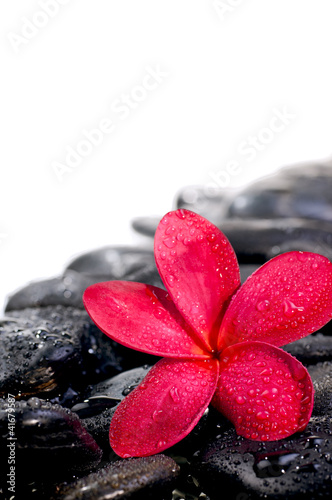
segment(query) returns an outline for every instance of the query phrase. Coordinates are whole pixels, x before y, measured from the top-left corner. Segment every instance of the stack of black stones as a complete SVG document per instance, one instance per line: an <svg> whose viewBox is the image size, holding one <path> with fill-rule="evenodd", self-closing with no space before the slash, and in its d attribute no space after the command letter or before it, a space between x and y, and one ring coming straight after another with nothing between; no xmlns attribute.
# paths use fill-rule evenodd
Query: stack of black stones
<svg viewBox="0 0 332 500"><path fill-rule="evenodd" d="M84 254L71 262L61 276L29 284L9 297L0 327L0 461L0 498L15 498L72 500L77 499L119 499L188 500L311 499L330 498L332 487L332 324L328 324L319 332L287 346L287 350L308 367L315 386L315 404L311 420L305 431L277 442L253 442L237 436L231 423L210 407L188 437L162 454L145 458L119 459L110 448L108 437L109 424L117 405L142 379L158 358L128 349L112 341L98 330L83 308L82 295L86 287L95 282L116 279L136 281L163 287L154 262L152 239L159 219L139 218L132 223L136 231L151 237L151 248L106 247ZM219 227L227 236L236 252L240 265L242 281L263 263L280 253L293 250L318 252L332 260L332 165L312 164L283 169L278 174L255 183L231 197L222 190L207 193L205 188L190 187L183 190L176 199L176 208L186 208L201 214Z"/></svg>

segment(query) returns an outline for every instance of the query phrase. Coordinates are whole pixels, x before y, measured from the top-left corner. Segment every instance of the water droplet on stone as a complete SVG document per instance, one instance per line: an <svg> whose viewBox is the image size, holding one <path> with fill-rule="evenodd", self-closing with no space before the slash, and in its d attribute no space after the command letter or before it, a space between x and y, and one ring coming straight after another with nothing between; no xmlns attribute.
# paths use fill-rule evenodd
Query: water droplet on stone
<svg viewBox="0 0 332 500"><path fill-rule="evenodd" d="M41 406L41 400L39 398L35 397L32 397L28 399L27 402L28 405L33 408L40 408Z"/></svg>

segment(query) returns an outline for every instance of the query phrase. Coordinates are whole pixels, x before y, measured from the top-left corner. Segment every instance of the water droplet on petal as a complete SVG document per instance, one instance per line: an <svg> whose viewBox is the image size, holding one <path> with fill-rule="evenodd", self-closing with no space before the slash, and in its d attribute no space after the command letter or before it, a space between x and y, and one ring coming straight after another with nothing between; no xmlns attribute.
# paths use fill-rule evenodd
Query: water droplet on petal
<svg viewBox="0 0 332 500"><path fill-rule="evenodd" d="M184 219L186 215L185 211L182 209L178 209L180 210L175 211L176 216L180 219Z"/></svg>
<svg viewBox="0 0 332 500"><path fill-rule="evenodd" d="M172 399L175 403L179 403L181 399L179 394L178 389L177 387L172 387L169 392Z"/></svg>
<svg viewBox="0 0 332 500"><path fill-rule="evenodd" d="M257 310L263 312L261 311L266 311L270 309L271 305L269 301L267 300L261 300L263 301L259 301L256 305L256 308Z"/></svg>
<svg viewBox="0 0 332 500"><path fill-rule="evenodd" d="M216 238L216 234L214 233L212 233L207 236L208 241L212 243L213 242L214 242Z"/></svg>
<svg viewBox="0 0 332 500"><path fill-rule="evenodd" d="M165 234L170 235L170 234L175 232L176 230L177 229L173 226L169 226L165 231Z"/></svg>
<svg viewBox="0 0 332 500"><path fill-rule="evenodd" d="M283 308L285 316L291 318L289 317L293 317L296 313L305 311L304 310L304 307L298 307L292 302L288 299L284 299L283 304Z"/></svg>
<svg viewBox="0 0 332 500"><path fill-rule="evenodd" d="M264 411L260 411L256 414L256 418L259 420L265 420L269 418L270 416L269 412Z"/></svg>
<svg viewBox="0 0 332 500"><path fill-rule="evenodd" d="M177 243L177 241L174 237L170 237L165 239L164 238L163 242L166 247L171 249L175 247Z"/></svg>
<svg viewBox="0 0 332 500"><path fill-rule="evenodd" d="M199 304L194 304L191 306L190 313L194 315L199 313Z"/></svg>
<svg viewBox="0 0 332 500"><path fill-rule="evenodd" d="M164 416L164 412L161 410L155 410L152 415L152 419L156 422L161 422L163 420Z"/></svg>
<svg viewBox="0 0 332 500"><path fill-rule="evenodd" d="M296 364L293 370L293 376L294 380L298 381L301 380L306 377L306 372L305 368L301 365L300 364Z"/></svg>
<svg viewBox="0 0 332 500"><path fill-rule="evenodd" d="M173 287L175 283L175 279L173 275L167 275L165 279L166 279L167 283L170 286L168 287Z"/></svg>
<svg viewBox="0 0 332 500"><path fill-rule="evenodd" d="M304 263L305 262L306 262L308 258L308 254L306 253L304 253L300 251L300 252L297 253L297 257L299 261Z"/></svg>
<svg viewBox="0 0 332 500"><path fill-rule="evenodd" d="M156 307L153 312L155 317L158 319L161 319L165 317L166 315L166 310L160 307Z"/></svg>

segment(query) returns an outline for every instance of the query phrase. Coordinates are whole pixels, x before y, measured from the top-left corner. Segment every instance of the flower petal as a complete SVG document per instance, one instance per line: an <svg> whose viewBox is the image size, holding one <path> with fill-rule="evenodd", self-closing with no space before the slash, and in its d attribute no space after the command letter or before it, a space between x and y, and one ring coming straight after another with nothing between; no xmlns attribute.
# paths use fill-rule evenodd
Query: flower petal
<svg viewBox="0 0 332 500"><path fill-rule="evenodd" d="M301 363L283 350L262 342L247 342L228 347L222 354L220 362L220 374L217 388L212 404L228 418L232 421L238 434L252 440L272 441L284 438L305 428L310 418L312 412L314 391L310 375Z"/></svg>
<svg viewBox="0 0 332 500"><path fill-rule="evenodd" d="M180 209L166 214L159 224L155 236L155 242L154 246L156 263L162 279L178 309L204 342L210 348L215 347L217 334L214 327L216 321L220 316L223 304L237 288L240 283L239 269L235 254L229 242L219 229L204 218L187 210Z"/></svg>
<svg viewBox="0 0 332 500"><path fill-rule="evenodd" d="M83 297L83 301L88 313L97 326L112 339L128 347L158 356L181 357L209 358L209 354L201 349L190 336L191 330L177 310L166 291L153 286L140 283L121 281L111 281L96 284L87 288Z"/></svg>
<svg viewBox="0 0 332 500"><path fill-rule="evenodd" d="M198 422L210 402L216 387L218 376L218 361L214 359L203 361L186 361L170 359L163 359L158 362L148 373L142 383L121 402L112 419L110 429L110 443L114 451L123 458L134 456L146 456L161 452L175 444L186 436Z"/></svg>
<svg viewBox="0 0 332 500"><path fill-rule="evenodd" d="M218 346L220 350L229 345L247 340L264 341L277 346L281 346L303 337L317 330L329 321L332 316L332 265L328 259L318 254L307 252L294 252L283 253L269 261L251 275L233 297L220 328Z"/></svg>

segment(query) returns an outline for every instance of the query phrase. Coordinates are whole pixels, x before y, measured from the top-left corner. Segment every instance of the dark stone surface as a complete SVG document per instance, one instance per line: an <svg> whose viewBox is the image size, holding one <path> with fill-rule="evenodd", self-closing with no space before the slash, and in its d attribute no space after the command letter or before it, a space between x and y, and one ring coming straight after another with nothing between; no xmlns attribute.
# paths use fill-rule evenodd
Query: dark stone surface
<svg viewBox="0 0 332 500"><path fill-rule="evenodd" d="M156 286L163 286L155 264L153 251L150 250L130 247L105 247L85 253L71 261L67 267L66 271L71 270L78 272L89 278L95 280L93 282L115 280L121 280L142 282Z"/></svg>
<svg viewBox="0 0 332 500"><path fill-rule="evenodd" d="M22 396L53 393L64 383L69 374L77 374L81 360L81 346L76 325L69 326L64 324L59 328L51 318L47 320L39 316L33 317L22 317L18 315L4 318L0 324L0 395L4 396L9 392L13 394Z"/></svg>
<svg viewBox="0 0 332 500"><path fill-rule="evenodd" d="M240 264L240 270L241 284L243 284L248 278L254 272L260 267L260 264Z"/></svg>
<svg viewBox="0 0 332 500"><path fill-rule="evenodd" d="M235 251L240 263L259 263L264 262L282 253L295 250L302 251L308 251L322 254L329 258L332 258L332 224L322 222L318 225L315 221L296 219L275 219L272 223L270 220L262 219L232 220L228 219L219 227L229 240Z"/></svg>
<svg viewBox="0 0 332 500"><path fill-rule="evenodd" d="M104 459L111 460L118 458L112 450L109 441L109 434L110 424L117 406L117 403L113 402L113 407L111 402L109 403L110 407L105 409L97 408L91 408L90 413L84 413L79 410L75 410L75 406L72 410L80 416L82 424L93 437L103 451L104 453Z"/></svg>
<svg viewBox="0 0 332 500"><path fill-rule="evenodd" d="M309 251L322 254L331 259L332 257L332 223L324 222L317 224L316 221L300 219L274 219L273 221L266 219L248 219L244 220L230 219L225 219L218 226L221 231L226 235L235 251L240 264L243 263L263 263L281 253L297 250L304 251ZM157 221L151 218L142 218L133 223L136 230L145 231L153 237L157 226Z"/></svg>
<svg viewBox="0 0 332 500"><path fill-rule="evenodd" d="M324 335L320 333L314 335L310 335L285 346L284 345L284 350L289 353L295 357L305 365L311 365L320 362L332 360L332 336Z"/></svg>
<svg viewBox="0 0 332 500"><path fill-rule="evenodd" d="M116 352L117 344L103 334L93 323L84 310L59 305L37 308L29 308L17 311L11 311L5 318L0 321L0 395L4 395L9 391L17 396L38 395L51 398L67 392L71 387L74 391L84 388L90 383L94 383L102 379L115 374L122 370L123 349L121 345L122 355Z"/></svg>
<svg viewBox="0 0 332 500"><path fill-rule="evenodd" d="M184 208L200 214L218 226L221 226L224 220L235 217L243 219L254 218L272 219L277 218L298 218L332 221L332 165L308 163L280 169L271 175L254 182L244 188L232 191L228 189L216 187L212 189L208 186L189 186L182 189L175 197L175 208ZM141 228L146 229L146 225Z"/></svg>
<svg viewBox="0 0 332 500"><path fill-rule="evenodd" d="M74 271L67 271L64 275L49 279L32 282L10 295L4 310L7 311L24 309L28 307L43 307L51 305L58 305L69 306L83 309L82 295L87 287L96 281Z"/></svg>
<svg viewBox="0 0 332 500"><path fill-rule="evenodd" d="M315 391L314 398L314 403L313 416L324 416L326 415L332 417L332 362L326 362L316 364L308 367L309 373L313 381L314 391Z"/></svg>
<svg viewBox="0 0 332 500"><path fill-rule="evenodd" d="M172 459L164 455L154 455L156 456L131 459L123 461L117 461L71 484L60 486L54 499L59 500L83 500L130 499L138 499L168 500L171 494L172 488L179 474L179 467Z"/></svg>
<svg viewBox="0 0 332 500"><path fill-rule="evenodd" d="M129 247L106 247L83 254L72 261L67 267L63 275L49 279L34 281L14 292L8 298L5 308L6 312L23 309L30 307L43 307L51 305L61 305L84 309L82 298L85 289L92 284L103 281L116 280L136 281L164 288L155 264L153 251L149 250Z"/></svg>
<svg viewBox="0 0 332 500"><path fill-rule="evenodd" d="M157 227L161 218L162 217L138 217L134 219L133 219L131 223L134 230L140 234L153 238Z"/></svg>
<svg viewBox="0 0 332 500"><path fill-rule="evenodd" d="M220 224L225 218L228 212L228 207L236 193L231 192L228 190L220 188L213 188L206 186L189 186L184 188L175 196L175 208L181 208L193 211L201 215L206 218L211 222L216 225Z"/></svg>
<svg viewBox="0 0 332 500"><path fill-rule="evenodd" d="M282 169L275 174L254 183L243 190L236 196L230 205L227 217L237 217L242 219L251 218L300 218L331 222L332 218L332 165L305 164Z"/></svg>
<svg viewBox="0 0 332 500"><path fill-rule="evenodd" d="M92 389L89 396L91 400L111 399L119 402L134 389L136 388L150 370L151 366L145 365L144 366L131 369L132 370L125 371L109 379L103 381L95 385Z"/></svg>
<svg viewBox="0 0 332 500"><path fill-rule="evenodd" d="M45 475L50 478L65 478L69 474L88 471L100 463L102 453L96 442L83 426L77 416L69 410L34 397L24 401L16 402L13 414L15 418L15 453L17 482L23 478L29 479L42 479ZM0 434L1 448L9 444L11 429L8 425L8 399L0 399Z"/></svg>
<svg viewBox="0 0 332 500"><path fill-rule="evenodd" d="M231 429L211 440L205 448L197 456L193 465L193 474L199 481L202 487L210 496L212 500L219 500L221 493L230 500L246 499L251 500L265 498L271 500L288 499L315 500L319 498L330 498L332 475L332 423L330 418L324 417L313 417L306 430L290 437L276 442L256 442L237 436L235 430Z"/></svg>
<svg viewBox="0 0 332 500"><path fill-rule="evenodd" d="M141 382L151 367L147 365L130 370L125 371L92 387L87 395L85 396L84 401L73 406L71 410L80 417L83 424L99 445L108 455L111 451L109 440L109 428L111 420L117 405L127 395Z"/></svg>

